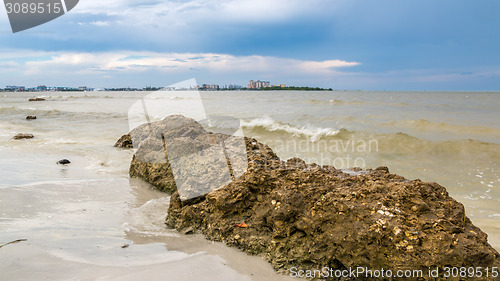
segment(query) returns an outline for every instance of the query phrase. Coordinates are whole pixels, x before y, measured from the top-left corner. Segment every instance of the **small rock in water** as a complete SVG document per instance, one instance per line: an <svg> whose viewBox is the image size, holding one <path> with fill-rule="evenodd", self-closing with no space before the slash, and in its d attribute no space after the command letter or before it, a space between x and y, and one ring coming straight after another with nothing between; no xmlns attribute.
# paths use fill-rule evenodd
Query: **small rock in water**
<svg viewBox="0 0 500 281"><path fill-rule="evenodd" d="M20 133L13 137L14 140L27 139L31 139L35 137L31 134L24 134Z"/></svg>
<svg viewBox="0 0 500 281"><path fill-rule="evenodd" d="M26 120L34 120L38 118L35 116L28 116L27 115Z"/></svg>
<svg viewBox="0 0 500 281"><path fill-rule="evenodd" d="M114 147L125 148L133 148L133 144L132 139L130 134L125 134L127 135L123 135L115 144Z"/></svg>
<svg viewBox="0 0 500 281"><path fill-rule="evenodd" d="M61 160L60 160L56 162L57 164L66 165L72 163L67 159L63 159Z"/></svg>
<svg viewBox="0 0 500 281"><path fill-rule="evenodd" d="M130 245L126 243L122 244L121 248L128 248Z"/></svg>
<svg viewBox="0 0 500 281"><path fill-rule="evenodd" d="M30 98L29 101L45 101L45 99L43 98Z"/></svg>

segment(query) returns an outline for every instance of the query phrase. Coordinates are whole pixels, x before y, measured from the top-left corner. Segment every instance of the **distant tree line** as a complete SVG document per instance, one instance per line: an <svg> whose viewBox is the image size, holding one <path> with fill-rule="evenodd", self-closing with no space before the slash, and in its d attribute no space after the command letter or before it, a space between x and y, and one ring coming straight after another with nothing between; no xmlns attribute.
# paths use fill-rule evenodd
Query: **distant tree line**
<svg viewBox="0 0 500 281"><path fill-rule="evenodd" d="M292 86L284 87L276 86L272 86L270 87L266 87L259 90L282 90L305 91L332 91L332 88L327 89L318 87L302 87Z"/></svg>

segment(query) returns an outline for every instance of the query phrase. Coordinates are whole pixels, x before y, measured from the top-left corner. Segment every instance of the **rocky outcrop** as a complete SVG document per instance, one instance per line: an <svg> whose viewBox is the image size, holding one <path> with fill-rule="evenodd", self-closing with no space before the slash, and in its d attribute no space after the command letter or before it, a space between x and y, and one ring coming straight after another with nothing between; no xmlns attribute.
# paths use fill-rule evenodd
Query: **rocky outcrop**
<svg viewBox="0 0 500 281"><path fill-rule="evenodd" d="M306 270L320 269L326 267L341 269L352 267L365 267L373 269L419 269L426 270L430 267L487 267L498 266L499 253L487 243L487 235L472 224L466 216L464 206L450 197L445 188L435 183L426 183L419 180L410 181L390 173L384 168L366 171L358 175L349 175L333 168L306 164L296 159L283 163L271 163L275 165L253 165L245 175L236 181L193 202L180 200L177 193L172 196L166 224L181 231L187 228L204 234L210 240L221 241L254 255L260 255L269 260L275 269L284 271L294 267ZM247 227L239 227L242 222Z"/></svg>
<svg viewBox="0 0 500 281"><path fill-rule="evenodd" d="M219 150L213 149L216 144L224 142L228 145L224 147L225 152L235 156L231 144L234 139L225 134L209 132L195 120L178 115L166 117L163 121L138 126L127 135L122 136L115 146L125 148L136 147L137 151L131 162L129 173L131 177L140 178L150 183L158 189L170 193L177 191L177 185L172 172L172 167L167 159L188 159L186 163L180 163L187 169L177 170L178 175L177 180L188 177L183 170L194 173L199 170L197 178L188 180L196 180L197 190L206 182L224 182L229 174L222 173L222 169L230 167L233 171L242 170L243 164L245 164L242 174L246 169L247 162L245 148L245 140L241 140L243 157L233 157L229 164L225 160L211 163L211 165L204 165L205 160L220 158ZM262 149L257 152L274 159L278 159L269 147L254 140L245 139L247 143L253 143ZM185 196L190 197L200 191L183 190ZM198 157L203 157L200 161L196 161Z"/></svg>
<svg viewBox="0 0 500 281"><path fill-rule="evenodd" d="M20 133L16 135L12 138L15 140L26 139L33 139L34 137L34 135L30 134L26 134Z"/></svg>
<svg viewBox="0 0 500 281"><path fill-rule="evenodd" d="M45 99L44 98L40 98L36 97L38 98L31 98L29 99L30 103L32 101L45 101Z"/></svg>
<svg viewBox="0 0 500 281"><path fill-rule="evenodd" d="M139 160L135 154L132 159L130 168L129 173L130 177L140 178L153 185L157 189L163 192L172 193L176 191L176 186L171 169L170 165L166 163L146 163Z"/></svg>
<svg viewBox="0 0 500 281"><path fill-rule="evenodd" d="M137 151L132 160L129 172L130 176L142 179L150 183L158 189L165 192L171 193L177 190L171 167L167 160L166 147L167 143L172 147L179 145L185 145L187 151L192 143L194 148L198 145L193 143L200 134L204 135L209 134L198 123L191 119L180 116L172 116L162 121L149 124L145 124L134 129L127 135L124 136L114 145L120 147L136 147ZM177 142L179 136L181 140Z"/></svg>
<svg viewBox="0 0 500 281"><path fill-rule="evenodd" d="M428 183L417 180L409 180L389 172L385 166L372 170L359 170L346 173L333 167L308 164L297 158L282 162L270 148L254 139L245 138L249 169L241 176L225 186L202 196L183 201L177 190L171 197L166 224L184 233L203 233L209 240L220 241L254 255L260 255L269 261L276 270L286 272L294 267L303 270L320 270L325 267L333 269L346 269L360 267L376 270L421 270L427 273L430 267L499 267L499 253L488 244L487 235L471 223L462 204L451 198L445 188L436 183ZM142 143L154 142L151 137L156 138L167 122L171 122L169 126L185 136L190 148L199 140L199 145L207 145L202 136L209 134L202 127L178 117L168 119L130 133L138 142L138 152L132 161L130 175L140 177L163 190L175 192L175 183L168 163L145 163L141 161L157 157L164 152L159 143L155 154L149 149L147 155L140 155ZM426 280L444 280L443 276L436 279L424 276ZM484 277L473 280L492 280ZM177 121L180 126L172 126ZM445 280L460 280L449 278Z"/></svg>
<svg viewBox="0 0 500 281"><path fill-rule="evenodd" d="M129 134L125 134L127 135L123 135L115 144L114 147L123 148L128 149L133 148L133 144L132 142L131 135Z"/></svg>
<svg viewBox="0 0 500 281"><path fill-rule="evenodd" d="M35 116L28 116L27 115L26 120L35 120L38 118Z"/></svg>

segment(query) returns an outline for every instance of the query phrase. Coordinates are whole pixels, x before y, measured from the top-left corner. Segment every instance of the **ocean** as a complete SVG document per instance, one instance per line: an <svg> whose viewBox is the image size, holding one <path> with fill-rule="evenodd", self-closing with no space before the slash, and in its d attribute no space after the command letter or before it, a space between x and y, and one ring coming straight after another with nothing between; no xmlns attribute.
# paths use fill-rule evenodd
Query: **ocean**
<svg viewBox="0 0 500 281"><path fill-rule="evenodd" d="M0 93L0 244L19 239L28 240L0 248L0 272L5 280L131 280L138 276L149 276L153 280L163 273L189 280L289 280L287 276L277 276L266 262L257 257L251 258L219 243L210 242L199 236L186 236L165 228L163 222L169 202L168 195L154 190L140 180L129 179L128 170L133 151L112 147L118 138L129 131L128 109L149 92L44 92L40 93ZM436 182L446 187L452 197L465 205L467 216L488 235L490 244L500 251L500 92L453 92L293 91L221 91L200 93L206 115L235 117L245 134L267 144L283 159L297 156L310 163L334 166L348 171L355 166L365 169L387 166L391 172L413 179ZM20 132L34 134L34 139L16 140L11 138ZM69 159L72 163L66 166L55 164L59 159ZM32 97L45 97L46 101L28 102ZM28 115L37 115L37 120L25 120ZM191 99L179 92L179 99Z"/></svg>

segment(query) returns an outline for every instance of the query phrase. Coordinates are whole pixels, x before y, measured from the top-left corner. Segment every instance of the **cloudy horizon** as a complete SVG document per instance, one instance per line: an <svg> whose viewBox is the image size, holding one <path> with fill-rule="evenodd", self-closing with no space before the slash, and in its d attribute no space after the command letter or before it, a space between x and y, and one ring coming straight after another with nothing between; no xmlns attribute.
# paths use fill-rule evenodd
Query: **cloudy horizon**
<svg viewBox="0 0 500 281"><path fill-rule="evenodd" d="M49 23L15 34L11 32L6 12L0 12L0 35L2 39L0 47L0 87L11 85L35 86L43 84L65 86L124 87L164 86L194 77L199 83L234 84L245 86L249 79L267 80L274 84L281 84L353 90L466 90L491 91L500 90L500 19L496 16L500 3L495 1L408 1L314 0L310 1L214 0L161 1L153 0L113 0L102 2L95 0L80 0L79 4L67 14Z"/></svg>

